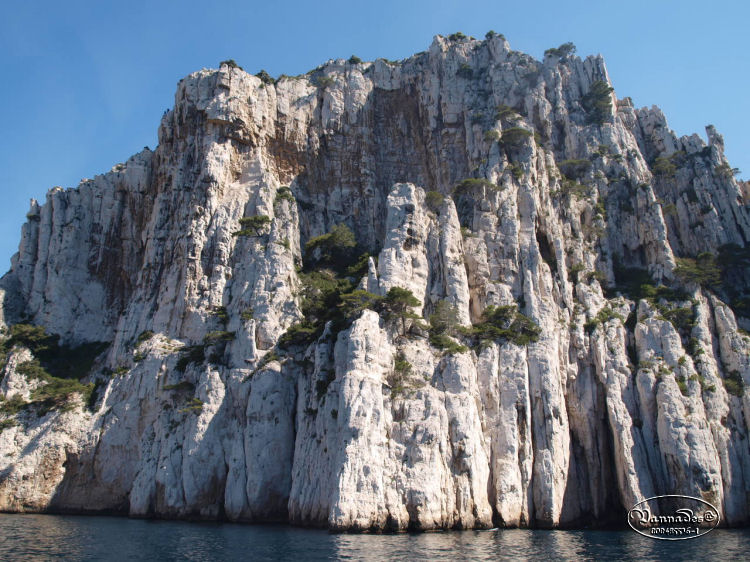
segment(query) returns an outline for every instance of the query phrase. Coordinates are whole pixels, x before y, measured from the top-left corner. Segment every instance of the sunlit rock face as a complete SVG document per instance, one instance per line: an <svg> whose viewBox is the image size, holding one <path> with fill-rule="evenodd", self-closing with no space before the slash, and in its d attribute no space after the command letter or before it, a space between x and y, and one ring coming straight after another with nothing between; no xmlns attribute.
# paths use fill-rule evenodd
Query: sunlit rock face
<svg viewBox="0 0 750 562"><path fill-rule="evenodd" d="M747 524L750 514L750 397L750 347L748 310L750 211L723 153L723 138L708 126L708 145L697 136L676 138L658 107L637 109L613 92L602 57L579 58L562 48L539 60L512 50L501 35L482 40L436 37L427 51L400 62L332 60L306 75L264 81L231 64L194 73L179 82L174 107L161 118L159 145L72 189L53 188L42 205L33 201L11 269L0 281L0 321L5 331L0 410L0 511L116 512L138 516L289 522L338 530L383 530L509 527L567 527L618 523L623 509L656 494L686 494L713 502L729 525ZM11 326L35 324L60 337L59 358L82 343L105 342L80 377L84 390L49 398L54 383L29 367L54 361ZM320 237L345 224L358 244L335 264L324 262ZM451 310L449 327L441 332L429 318L439 310ZM402 288L411 298L400 313L388 298ZM491 324L489 312L508 311L506 325ZM364 305L346 308L355 289Z"/></svg>

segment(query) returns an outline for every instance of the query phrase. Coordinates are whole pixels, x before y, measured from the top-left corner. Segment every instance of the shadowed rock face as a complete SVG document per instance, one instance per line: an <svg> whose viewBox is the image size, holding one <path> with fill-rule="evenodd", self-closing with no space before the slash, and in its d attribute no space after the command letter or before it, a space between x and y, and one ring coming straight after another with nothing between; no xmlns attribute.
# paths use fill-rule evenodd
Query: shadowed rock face
<svg viewBox="0 0 750 562"><path fill-rule="evenodd" d="M750 340L737 326L747 322L725 303L747 291L750 277L729 269L723 285L700 288L681 277L678 261L734 243L741 253L750 238L750 212L723 155L722 137L710 126L707 145L697 136L675 138L658 108L635 110L629 101L604 93L604 114L592 117L590 91L608 78L602 58L547 57L541 62L515 51L499 36L483 41L436 38L428 51L398 63L330 61L309 74L268 84L230 65L193 74L179 82L174 108L162 117L158 146L73 189L53 188L42 206L33 201L11 269L0 281L0 324L41 324L69 345L102 340L111 344L83 382L99 382L94 398L44 413L34 406L0 414L0 443L0 511L111 511L143 516L291 522L340 530L377 530L606 524L642 498L667 493L702 497L717 506L727 524L746 524L750 516L750 400L741 389L750 382ZM394 287L408 288L420 303L411 310L426 320L444 299L454 306L459 324L480 323L487 306L515 305L541 329L537 342L504 337L483 341L453 333L473 349L443 352L411 318L401 322L367 309L342 326L330 322L316 342L290 349L277 349L278 339L304 316L304 274L300 272L305 242L343 222L373 258L367 274L350 282L381 297ZM30 401L41 382L23 374L31 352L18 345L6 351L0 393ZM663 298L623 289L637 270L686 294ZM255 235L234 235L253 216L270 217Z"/></svg>

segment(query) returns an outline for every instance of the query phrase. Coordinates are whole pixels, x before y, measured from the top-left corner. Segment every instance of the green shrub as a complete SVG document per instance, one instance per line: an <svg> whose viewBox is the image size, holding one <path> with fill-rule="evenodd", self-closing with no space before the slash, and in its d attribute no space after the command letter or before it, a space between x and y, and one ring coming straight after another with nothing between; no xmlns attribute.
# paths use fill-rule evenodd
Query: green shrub
<svg viewBox="0 0 750 562"><path fill-rule="evenodd" d="M487 39L491 39L495 37L499 37L499 38L504 40L505 36L501 33L499 34L492 30L490 30L485 34L485 38Z"/></svg>
<svg viewBox="0 0 750 562"><path fill-rule="evenodd" d="M136 341L135 346L139 346L143 343L149 340L154 336L154 332L150 330L147 330L140 333L137 338Z"/></svg>
<svg viewBox="0 0 750 562"><path fill-rule="evenodd" d="M276 83L276 80L265 70L263 69L254 76L258 77L261 81L261 82L265 84L272 85Z"/></svg>
<svg viewBox="0 0 750 562"><path fill-rule="evenodd" d="M297 346L306 347L318 339L322 333L324 326L319 323L313 323L309 321L303 321L289 327L285 333L281 336L278 343L280 348L287 349Z"/></svg>
<svg viewBox="0 0 750 562"><path fill-rule="evenodd" d="M676 258L677 265L674 270L675 275L684 283L695 283L705 288L718 286L722 284L721 271L717 264L716 259L711 253L704 252L693 258Z"/></svg>
<svg viewBox="0 0 750 562"><path fill-rule="evenodd" d="M492 129L486 131L483 136L484 140L488 142L492 142L499 141L500 137L500 132L496 130Z"/></svg>
<svg viewBox="0 0 750 562"><path fill-rule="evenodd" d="M412 366L405 358L403 352L399 351L396 356L394 362L394 367L393 372L386 376L386 380L391 389L391 397L394 398L404 392L408 386L406 382L408 378L412 373Z"/></svg>
<svg viewBox="0 0 750 562"><path fill-rule="evenodd" d="M12 427L14 427L19 424L18 423L15 419L8 419L0 421L0 432L1 432Z"/></svg>
<svg viewBox="0 0 750 562"><path fill-rule="evenodd" d="M26 401L19 395L15 395L10 398L0 399L0 413L9 416L14 416L27 406Z"/></svg>
<svg viewBox="0 0 750 562"><path fill-rule="evenodd" d="M56 349L58 346L59 336L47 334L44 327L40 326L25 324L16 324L9 327L9 339L4 343L4 347L9 350L18 345L26 347L35 355Z"/></svg>
<svg viewBox="0 0 750 562"><path fill-rule="evenodd" d="M231 341L235 339L235 333L227 331L211 331L204 336L203 344L206 346L214 345L221 342L226 342Z"/></svg>
<svg viewBox="0 0 750 562"><path fill-rule="evenodd" d="M739 372L737 371L731 371L727 373L722 381L727 392L732 395L738 397L742 397L744 393L744 382Z"/></svg>
<svg viewBox="0 0 750 562"><path fill-rule="evenodd" d="M321 88L326 88L333 85L335 83L334 79L328 76L322 75L315 80L316 85Z"/></svg>
<svg viewBox="0 0 750 562"><path fill-rule="evenodd" d="M429 317L430 330L434 333L447 334L454 334L459 326L459 313L457 307L446 300L441 300L436 304L434 312Z"/></svg>
<svg viewBox="0 0 750 562"><path fill-rule="evenodd" d="M74 378L79 379L84 377L89 374L97 357L101 355L109 346L110 344L106 342L89 342L73 347L63 346L59 346L57 355L52 357L46 354L37 355L53 376L64 378Z"/></svg>
<svg viewBox="0 0 750 562"><path fill-rule="evenodd" d="M421 305L420 301L416 298L410 290L400 287L391 287L386 295L381 302L381 308L385 315L386 319L397 319L401 321L402 328L401 335L406 334L406 320L411 319L419 319L420 317L411 311L412 308Z"/></svg>
<svg viewBox="0 0 750 562"><path fill-rule="evenodd" d="M654 161L652 165L652 173L656 176L663 178L671 178L675 177L677 168L668 157L657 157Z"/></svg>
<svg viewBox="0 0 750 562"><path fill-rule="evenodd" d="M692 307L680 307L672 308L665 305L661 305L657 303L656 307L663 319L669 321L679 333L686 337L692 329L697 323Z"/></svg>
<svg viewBox="0 0 750 562"><path fill-rule="evenodd" d="M429 341L431 345L449 354L456 354L468 351L468 347L460 344L446 334L435 334L431 333L429 336Z"/></svg>
<svg viewBox="0 0 750 562"><path fill-rule="evenodd" d="M688 353L694 360L705 352L702 348L701 343L699 339L695 337L690 337L687 344L686 349Z"/></svg>
<svg viewBox="0 0 750 562"><path fill-rule="evenodd" d="M247 322L253 319L254 315L254 312L251 306L243 310L240 314L240 318L245 322Z"/></svg>
<svg viewBox="0 0 750 562"><path fill-rule="evenodd" d="M80 395L84 402L87 403L94 387L93 383L89 384L83 384L77 380L73 379L53 377L46 371L37 359L18 364L17 372L28 379L36 379L44 383L31 393L31 403L41 405L43 413L56 408L65 411L71 408L70 400L76 395Z"/></svg>
<svg viewBox="0 0 750 562"><path fill-rule="evenodd" d="M450 35L449 35L448 39L453 42L463 41L463 40L467 39L467 36L463 33L459 31Z"/></svg>
<svg viewBox="0 0 750 562"><path fill-rule="evenodd" d="M350 265L351 261L355 254L357 243L355 236L346 224L342 223L333 227L330 232L310 239L305 246L305 260L307 268L313 266L320 267L329 266L340 272Z"/></svg>
<svg viewBox="0 0 750 562"><path fill-rule="evenodd" d="M355 55L353 55L348 59L348 63L353 64L360 64L362 63L362 59Z"/></svg>
<svg viewBox="0 0 750 562"><path fill-rule="evenodd" d="M361 290L355 290L351 292L342 294L340 298L342 302L338 305L344 317L348 320L352 320L358 317L364 309L377 310L384 298L367 291Z"/></svg>
<svg viewBox="0 0 750 562"><path fill-rule="evenodd" d="M301 310L303 315L315 323L324 323L333 319L332 314L339 310L338 306L341 302L341 295L352 290L352 283L347 279L339 278L334 271L326 268L300 274L302 285L301 297L302 295Z"/></svg>
<svg viewBox="0 0 750 562"><path fill-rule="evenodd" d="M582 105L587 114L587 122L602 125L608 119L612 112L611 92L614 90L606 82L598 80L593 82L588 93L583 96L582 101Z"/></svg>
<svg viewBox="0 0 750 562"><path fill-rule="evenodd" d="M659 357L658 367L655 373L657 378L660 378L667 375L673 374L672 368L664 363L663 362L663 358Z"/></svg>
<svg viewBox="0 0 750 562"><path fill-rule="evenodd" d="M287 349L296 346L306 346L318 339L323 332L326 323L330 321L332 325L332 331L335 333L347 326L354 316L356 307L370 308L366 301L377 297L364 291L353 291L353 285L349 278L341 278L332 269L318 269L298 275L302 284L300 308L304 318L301 322L290 327L279 341L280 348ZM367 259L362 257L354 264L346 267L346 261L341 266L349 274L355 267L357 274L366 271Z"/></svg>
<svg viewBox="0 0 750 562"><path fill-rule="evenodd" d="M575 283L578 279L578 273L579 273L585 270L585 265L581 263L572 264L568 270L568 277L569 281Z"/></svg>
<svg viewBox="0 0 750 562"><path fill-rule="evenodd" d="M614 270L616 285L616 290L630 297L637 301L644 297L644 293L654 287L652 278L648 270L631 266L625 268L615 260Z"/></svg>
<svg viewBox="0 0 750 562"><path fill-rule="evenodd" d="M180 351L180 355L176 363L175 368L178 372L184 372L189 365L195 363L202 363L205 359L205 345L192 345L184 348Z"/></svg>
<svg viewBox="0 0 750 562"><path fill-rule="evenodd" d="M503 131L501 137L501 144L508 149L518 149L524 146L530 137L533 137L533 132L520 127L513 127Z"/></svg>
<svg viewBox="0 0 750 562"><path fill-rule="evenodd" d="M682 301L686 300L690 297L683 291L662 285L656 286L648 270L631 266L625 267L615 261L614 270L616 282L616 286L615 290L620 292L637 301L641 299L647 299L653 304L661 300L672 301Z"/></svg>
<svg viewBox="0 0 750 562"><path fill-rule="evenodd" d="M467 178L458 183L454 189L454 195L458 196L470 193L480 189L485 189L493 191L496 191L500 188L495 184L484 178Z"/></svg>
<svg viewBox="0 0 750 562"><path fill-rule="evenodd" d="M244 69L236 63L233 59L228 59L220 62L220 67L226 65L230 67L231 68L236 68L242 70Z"/></svg>
<svg viewBox="0 0 750 562"><path fill-rule="evenodd" d="M689 203L695 204L699 203L699 199L696 189L691 186L682 192L687 199Z"/></svg>
<svg viewBox="0 0 750 562"><path fill-rule="evenodd" d="M681 392L684 396L688 396L688 388L687 383L684 377L675 377L675 380Z"/></svg>
<svg viewBox="0 0 750 562"><path fill-rule="evenodd" d="M430 344L450 354L468 352L468 348L456 342L453 338L458 333L459 327L459 320L458 309L447 300L442 300L437 303L434 311L429 318L429 340Z"/></svg>
<svg viewBox="0 0 750 562"><path fill-rule="evenodd" d="M346 268L345 273L348 277L353 277L358 280L368 273L369 267L369 262L370 254L364 251L357 259L354 263Z"/></svg>
<svg viewBox="0 0 750 562"><path fill-rule="evenodd" d="M478 338L480 342L486 341L507 340L521 346L538 341L542 329L532 320L518 311L516 305L496 306L490 305L483 311L482 321L464 332L468 335Z"/></svg>
<svg viewBox="0 0 750 562"><path fill-rule="evenodd" d="M606 208L605 201L601 199L599 199L594 206L594 213L595 217L601 217L602 220L606 220L607 214Z"/></svg>
<svg viewBox="0 0 750 562"><path fill-rule="evenodd" d="M181 381L178 383L164 386L163 389L167 391L176 391L180 392L184 391L192 394L195 389L195 385L188 381Z"/></svg>
<svg viewBox="0 0 750 562"><path fill-rule="evenodd" d="M242 229L231 234L234 236L242 236L257 237L264 234L265 227L271 223L270 217L263 215L254 215L256 216L244 217L239 220L240 225Z"/></svg>
<svg viewBox="0 0 750 562"><path fill-rule="evenodd" d="M561 185L561 194L573 197L576 199L581 199L586 197L591 193L591 188L588 186L566 178L563 178Z"/></svg>
<svg viewBox="0 0 750 562"><path fill-rule="evenodd" d="M54 377L81 379L90 372L97 357L106 350L109 344L105 342L89 342L73 347L59 344L59 336L54 334L48 334L43 326L38 326L26 324L17 324L9 327L9 337L0 346L0 354L9 351L16 345L28 348L46 370Z"/></svg>
<svg viewBox="0 0 750 562"><path fill-rule="evenodd" d="M604 229L603 225L595 223L591 224L583 224L581 228L582 234L584 239L595 240L602 237L604 233Z"/></svg>
<svg viewBox="0 0 750 562"><path fill-rule="evenodd" d="M355 237L349 228L343 224L336 226L327 234L312 239L306 244L305 270L298 273L302 284L300 308L303 316L302 321L290 327L280 340L279 344L281 348L287 349L294 346L308 345L320 337L327 322L331 322L331 330L333 335L350 324L363 308L377 308L378 297L367 292L354 290L353 283L366 274L370 257L368 253L356 254L357 245Z"/></svg>
<svg viewBox="0 0 750 562"><path fill-rule="evenodd" d="M396 356L394 360L394 371L402 376L407 376L411 374L412 366L410 362L406 360L403 352L399 352Z"/></svg>
<svg viewBox="0 0 750 562"><path fill-rule="evenodd" d="M558 163L557 166L563 176L572 180L580 180L592 166L592 164L589 160L583 159L567 159Z"/></svg>
<svg viewBox="0 0 750 562"><path fill-rule="evenodd" d="M261 360L258 365L256 371L261 369L270 363L276 361L281 361L281 358L277 351L273 350L266 353Z"/></svg>
<svg viewBox="0 0 750 562"><path fill-rule="evenodd" d="M516 180L520 180L523 176L523 167L518 163L514 163L512 162L508 164L507 168L511 173L511 174Z"/></svg>
<svg viewBox="0 0 750 562"><path fill-rule="evenodd" d="M595 317L587 321L584 325L584 330L590 334L601 324L603 324L614 318L624 321L621 315L617 313L609 307L604 307L599 311Z"/></svg>
<svg viewBox="0 0 750 562"><path fill-rule="evenodd" d="M222 306L217 306L219 307L214 307L212 311L211 310L211 315L217 318L221 323L226 324L229 320L229 315L226 307Z"/></svg>
<svg viewBox="0 0 750 562"><path fill-rule="evenodd" d="M394 373L393 376L387 378L388 384L389 382L391 392L390 393L391 398L394 399L406 392L407 388L406 384L404 384L403 378Z"/></svg>
<svg viewBox="0 0 750 562"><path fill-rule="evenodd" d="M552 48L545 50L544 55L545 57L550 56L559 58L563 58L573 54L576 52L576 46L571 42L567 42L562 44L556 48Z"/></svg>
<svg viewBox="0 0 750 562"><path fill-rule="evenodd" d="M426 206L432 211L436 213L438 212L444 201L444 196L440 193L436 191L429 191L426 193L425 202Z"/></svg>
<svg viewBox="0 0 750 562"><path fill-rule="evenodd" d="M520 118L519 113L513 108L509 106L504 104L499 104L497 108L495 115L495 120L499 120L507 122L515 121Z"/></svg>
<svg viewBox="0 0 750 562"><path fill-rule="evenodd" d="M717 175L721 178L728 180L732 179L736 175L741 173L738 168L732 168L728 163L724 162L724 163L717 165L714 170Z"/></svg>
<svg viewBox="0 0 750 562"><path fill-rule="evenodd" d="M274 205L278 204L282 201L287 201L291 204L295 204L296 200L291 190L288 186L279 187L276 193L274 201Z"/></svg>
<svg viewBox="0 0 750 562"><path fill-rule="evenodd" d="M199 399L193 396L187 403L185 407L179 410L180 413L197 413L201 411L203 407L204 403Z"/></svg>

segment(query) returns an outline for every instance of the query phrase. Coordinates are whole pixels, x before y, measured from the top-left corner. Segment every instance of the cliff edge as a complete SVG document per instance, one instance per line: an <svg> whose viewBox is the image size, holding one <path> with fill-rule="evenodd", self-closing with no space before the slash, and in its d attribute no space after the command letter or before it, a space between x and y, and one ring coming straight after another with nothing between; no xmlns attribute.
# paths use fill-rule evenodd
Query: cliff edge
<svg viewBox="0 0 750 562"><path fill-rule="evenodd" d="M0 511L113 512L140 516L289 522L340 530L379 530L510 527L566 527L624 522L624 511L643 498L668 493L701 497L715 505L729 526L750 523L750 396L744 391L750 380L750 326L750 209L723 151L723 138L709 125L707 139L674 136L657 107L637 109L613 92L602 57L578 58L569 44L548 51L541 62L516 51L498 34L481 41L456 34L403 61L334 60L298 77L251 76L230 61L184 78L159 127L159 145L72 189L53 188L43 204L32 202L11 269L0 281L0 323L3 327L0 416Z"/></svg>

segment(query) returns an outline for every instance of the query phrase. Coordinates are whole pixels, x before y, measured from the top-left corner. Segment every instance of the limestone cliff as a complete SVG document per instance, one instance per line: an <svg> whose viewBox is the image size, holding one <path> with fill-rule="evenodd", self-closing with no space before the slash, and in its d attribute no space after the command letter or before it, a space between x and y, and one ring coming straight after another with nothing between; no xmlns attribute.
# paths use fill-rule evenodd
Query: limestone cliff
<svg viewBox="0 0 750 562"><path fill-rule="evenodd" d="M622 522L622 509L654 494L686 494L711 500L731 526L750 522L750 355L750 298L750 210L724 154L722 136L708 126L708 145L697 136L676 138L658 108L637 109L613 93L602 57L577 58L569 48L552 49L542 61L512 50L501 35L479 41L458 36L436 37L429 50L402 61L332 60L302 77L258 78L229 63L189 75L178 84L174 108L162 116L157 150L146 150L74 189L53 188L42 205L33 201L11 269L0 281L0 319L4 332L0 414L0 511L112 511L139 516L290 522L339 529L416 529L521 526L555 527Z"/></svg>

